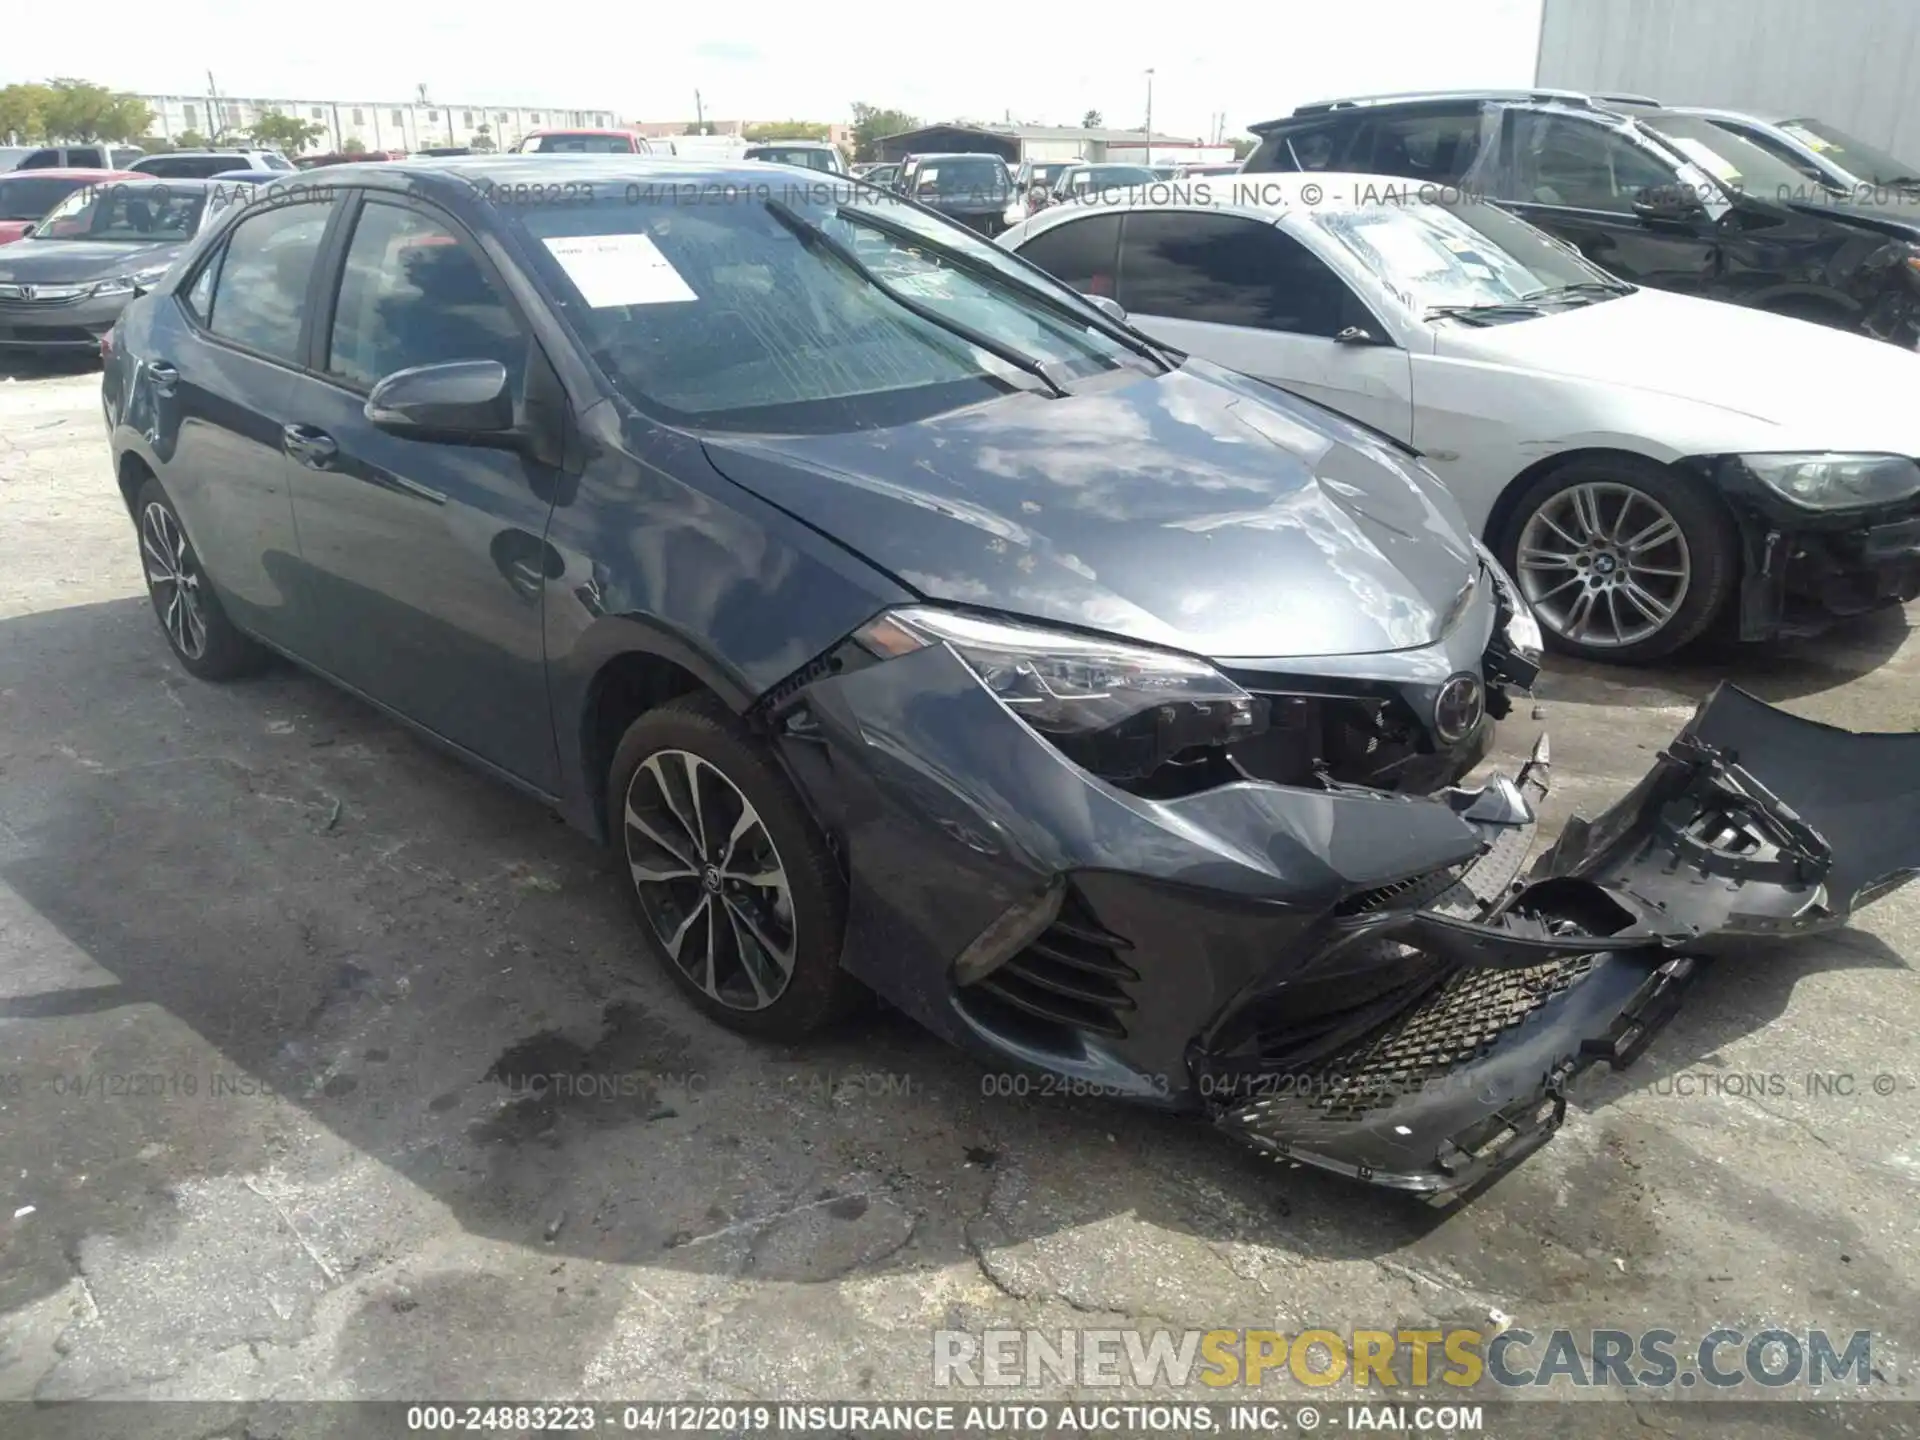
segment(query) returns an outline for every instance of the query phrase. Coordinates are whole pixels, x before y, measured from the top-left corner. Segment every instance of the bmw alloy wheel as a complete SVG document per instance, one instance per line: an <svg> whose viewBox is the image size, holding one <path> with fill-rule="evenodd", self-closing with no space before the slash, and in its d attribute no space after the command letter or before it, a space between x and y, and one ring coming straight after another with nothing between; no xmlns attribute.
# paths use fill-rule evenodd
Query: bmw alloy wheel
<svg viewBox="0 0 1920 1440"><path fill-rule="evenodd" d="M206 652L208 631L201 596L202 577L175 517L162 504L150 503L143 509L141 538L146 577L169 638L179 652L190 659L200 659Z"/></svg>
<svg viewBox="0 0 1920 1440"><path fill-rule="evenodd" d="M1667 627L1685 601L1692 576L1690 551L1680 524L1665 506L1634 486L1608 482L1584 482L1550 495L1528 518L1519 537L1516 557L1517 581L1540 622L1566 640L1595 649L1621 648L1643 642Z"/></svg>
<svg viewBox="0 0 1920 1440"><path fill-rule="evenodd" d="M793 897L782 859L759 813L727 776L707 760L683 750L667 749L650 754L632 774L624 804L624 852L646 918L667 955L702 992L730 1010L761 1010L779 999L792 975L797 943Z"/></svg>

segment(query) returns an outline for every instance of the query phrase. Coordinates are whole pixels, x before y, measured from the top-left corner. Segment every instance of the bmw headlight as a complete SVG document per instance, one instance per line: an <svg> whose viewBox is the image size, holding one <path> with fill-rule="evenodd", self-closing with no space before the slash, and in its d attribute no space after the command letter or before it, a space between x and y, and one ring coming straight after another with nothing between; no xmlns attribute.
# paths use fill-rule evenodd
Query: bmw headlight
<svg viewBox="0 0 1920 1440"><path fill-rule="evenodd" d="M1920 493L1920 466L1908 457L1890 454L1810 452L1804 453L1749 454L1738 457L1749 473L1789 502L1811 509L1830 510L1903 500Z"/></svg>
<svg viewBox="0 0 1920 1440"><path fill-rule="evenodd" d="M94 296L101 297L125 294L130 295L158 283L168 272L170 265L162 265L147 268L97 284L92 291Z"/></svg>
<svg viewBox="0 0 1920 1440"><path fill-rule="evenodd" d="M1494 582L1500 615L1500 629L1496 639L1529 672L1524 679L1512 674L1503 674L1501 678L1512 680L1523 688L1530 688L1544 654L1544 637L1537 621L1515 582L1488 548L1476 539L1473 546Z"/></svg>
<svg viewBox="0 0 1920 1440"><path fill-rule="evenodd" d="M1144 777L1187 751L1233 743L1267 729L1267 706L1206 663L1193 657L1105 639L926 607L892 610L866 625L856 637L870 652L889 658L941 643L949 645L989 691L1081 766L1112 780Z"/></svg>

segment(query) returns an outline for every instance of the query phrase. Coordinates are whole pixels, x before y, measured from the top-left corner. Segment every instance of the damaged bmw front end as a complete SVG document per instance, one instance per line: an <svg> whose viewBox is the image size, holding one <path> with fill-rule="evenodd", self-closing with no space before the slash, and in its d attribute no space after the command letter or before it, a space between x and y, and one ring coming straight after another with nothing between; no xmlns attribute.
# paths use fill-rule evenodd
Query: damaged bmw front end
<svg viewBox="0 0 1920 1440"><path fill-rule="evenodd" d="M1412 796L1318 774L1299 784L1259 778L1236 757L1272 729L1276 697L1184 656L1140 668L1131 647L1055 636L962 614L918 607L878 617L769 714L789 762L843 847L850 885L844 964L896 1007L992 1063L1057 1076L1071 1088L1198 1114L1264 1153L1447 1204L1523 1158L1560 1126L1574 1077L1595 1063L1628 1064L1672 1014L1700 959L1720 945L1829 927L1909 877L1920 848L1920 813L1886 809L1887 783L1920 784L1920 757L1907 736L1855 736L1799 720L1727 687L1705 702L1640 785L1595 822L1570 821L1558 843L1527 868L1538 807L1552 780L1546 739L1514 776ZM1487 618L1488 668L1526 675L1525 628L1502 603Z"/></svg>

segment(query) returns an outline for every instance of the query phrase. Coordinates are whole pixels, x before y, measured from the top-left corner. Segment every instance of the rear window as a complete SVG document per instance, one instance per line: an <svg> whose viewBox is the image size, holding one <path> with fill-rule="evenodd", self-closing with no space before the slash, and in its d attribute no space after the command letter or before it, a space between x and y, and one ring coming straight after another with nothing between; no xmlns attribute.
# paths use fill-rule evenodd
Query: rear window
<svg viewBox="0 0 1920 1440"><path fill-rule="evenodd" d="M765 146L752 148L747 151L746 158L758 161L804 167L831 173L836 170L831 153L825 150L808 147L789 147Z"/></svg>
<svg viewBox="0 0 1920 1440"><path fill-rule="evenodd" d="M1002 194L1011 188L1005 165L997 157L945 157L925 162L915 176L916 192L950 197L969 194Z"/></svg>
<svg viewBox="0 0 1920 1440"><path fill-rule="evenodd" d="M0 178L0 220L35 221L45 215L58 203L89 183L86 179L64 178L35 178L28 176Z"/></svg>
<svg viewBox="0 0 1920 1440"><path fill-rule="evenodd" d="M1321 171L1336 168L1352 122L1343 117L1309 124L1294 125L1264 136L1243 167L1243 173Z"/></svg>
<svg viewBox="0 0 1920 1440"><path fill-rule="evenodd" d="M246 157L237 155L156 155L137 161L135 167L140 173L169 178L208 178L246 165Z"/></svg>
<svg viewBox="0 0 1920 1440"><path fill-rule="evenodd" d="M541 153L635 154L636 147L630 137L617 135L570 134L552 134L536 137L528 143L526 150Z"/></svg>

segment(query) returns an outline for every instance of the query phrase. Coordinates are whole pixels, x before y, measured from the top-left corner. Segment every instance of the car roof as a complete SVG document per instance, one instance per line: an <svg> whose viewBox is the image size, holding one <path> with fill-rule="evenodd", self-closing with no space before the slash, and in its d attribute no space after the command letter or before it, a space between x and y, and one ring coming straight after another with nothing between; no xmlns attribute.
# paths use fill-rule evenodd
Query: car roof
<svg viewBox="0 0 1920 1440"><path fill-rule="evenodd" d="M146 182L154 178L132 171L94 167L45 167L26 171L16 170L0 172L0 179L19 178L80 178L101 180L122 179Z"/></svg>
<svg viewBox="0 0 1920 1440"><path fill-rule="evenodd" d="M751 148L834 148L830 142L800 138L748 142Z"/></svg>
<svg viewBox="0 0 1920 1440"><path fill-rule="evenodd" d="M1637 94L1599 93L1538 87L1526 90L1438 90L1343 97L1312 102L1295 107L1289 116L1258 122L1247 127L1255 134L1264 134L1299 118L1322 117L1346 110L1388 108L1414 108L1470 102L1569 106L1603 113L1619 106L1662 109L1657 99Z"/></svg>
<svg viewBox="0 0 1920 1440"><path fill-rule="evenodd" d="M636 130L619 128L581 127L541 127L526 132L527 137L551 135L586 135L619 136L630 138L644 138Z"/></svg>
<svg viewBox="0 0 1920 1440"><path fill-rule="evenodd" d="M488 184L553 183L560 175L581 183L657 183L674 186L735 184L746 194L767 183L768 167L757 162L705 157L683 158L647 153L594 153L535 155L509 153L452 157L416 157L380 162L349 162L328 168L327 185L355 185L384 190L404 190L415 185L453 200L465 200Z"/></svg>
<svg viewBox="0 0 1920 1440"><path fill-rule="evenodd" d="M1720 118L1741 120L1768 126L1777 126L1793 118L1769 115L1756 112L1719 107L1695 106L1662 107L1675 114L1688 115L1711 119Z"/></svg>

